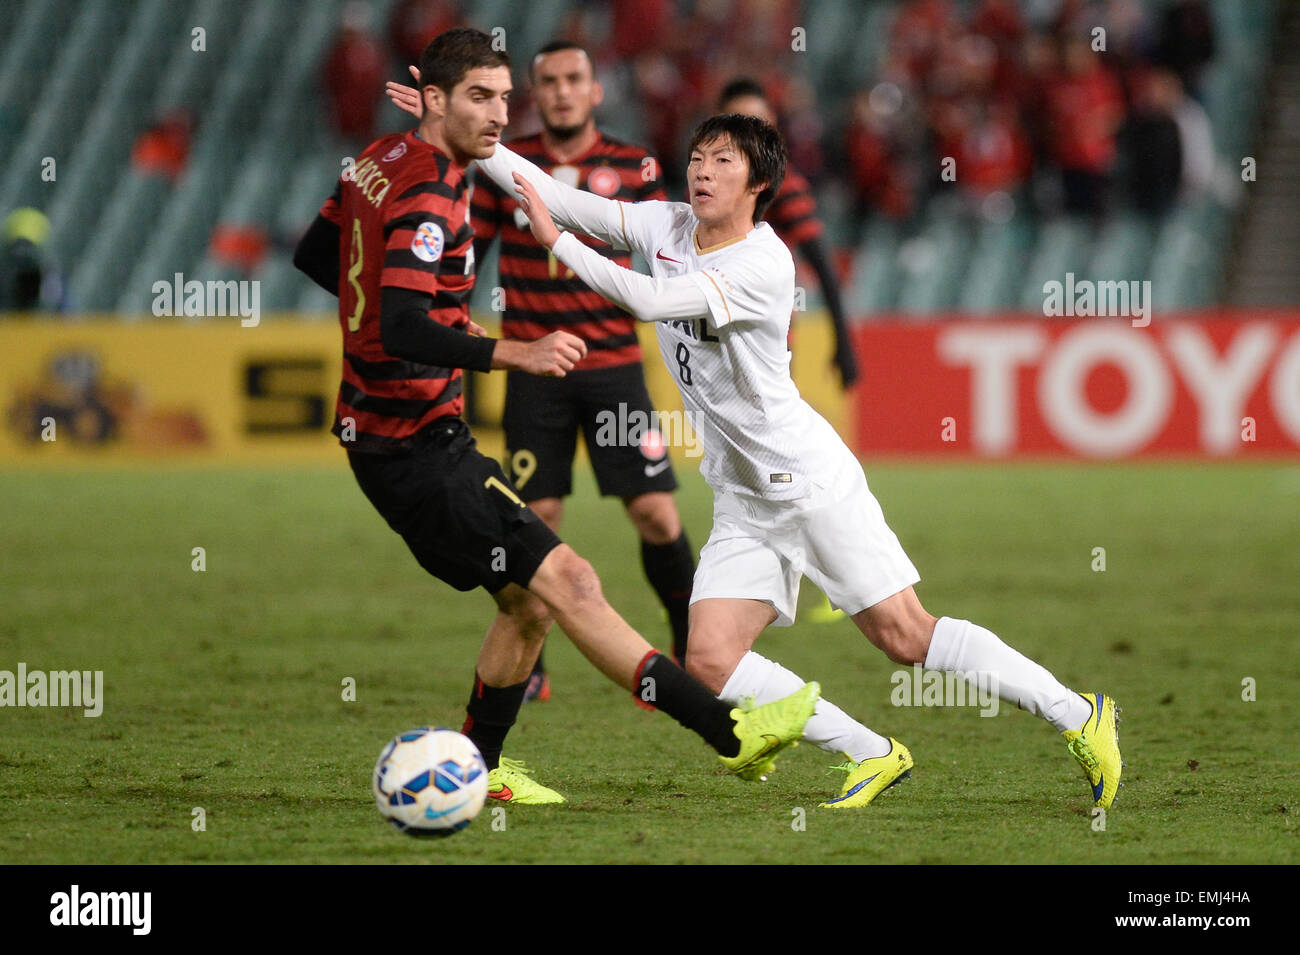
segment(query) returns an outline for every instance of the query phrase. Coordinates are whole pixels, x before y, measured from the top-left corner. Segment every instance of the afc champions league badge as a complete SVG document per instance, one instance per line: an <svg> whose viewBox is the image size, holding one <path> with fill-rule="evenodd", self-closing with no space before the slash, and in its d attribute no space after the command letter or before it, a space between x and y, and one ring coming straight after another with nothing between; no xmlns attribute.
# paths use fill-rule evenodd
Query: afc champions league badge
<svg viewBox="0 0 1300 955"><path fill-rule="evenodd" d="M411 247L412 253L423 262L430 263L437 261L442 255L444 243L442 231L436 223L431 221L426 221L419 225L412 240Z"/></svg>

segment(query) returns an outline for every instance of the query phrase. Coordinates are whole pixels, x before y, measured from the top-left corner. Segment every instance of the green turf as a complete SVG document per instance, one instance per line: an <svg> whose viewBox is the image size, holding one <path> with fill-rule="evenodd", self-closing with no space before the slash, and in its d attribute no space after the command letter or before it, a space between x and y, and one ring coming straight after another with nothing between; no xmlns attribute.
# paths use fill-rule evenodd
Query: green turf
<svg viewBox="0 0 1300 955"><path fill-rule="evenodd" d="M460 726L478 642L492 608L485 594L458 594L426 577L365 501L346 471L0 474L0 669L103 669L106 701L99 719L57 709L0 709L0 863L225 862L1281 862L1296 861L1300 590L1300 467L1167 465L1145 466L872 466L868 477L924 580L917 590L929 611L977 620L1081 690L1105 689L1122 703L1126 784L1103 832L1093 831L1085 785L1056 733L1014 709L988 720L972 709L896 708L889 703L891 664L844 621L768 631L758 648L823 686L826 696L913 749L914 777L866 811L832 814L815 807L837 784L825 754L807 745L786 756L770 782L753 786L723 775L706 747L663 715L644 712L596 674L557 632L550 643L553 700L526 707L506 749L570 798L569 806L509 809L498 831L487 813L453 840L404 838L382 823L369 798L369 775L380 746L395 732L424 722ZM569 509L565 537L599 570L612 603L661 646L667 632L639 569L638 548L617 503L598 500L585 476ZM692 473L679 500L696 549L709 531L709 491ZM205 547L207 571L193 572L191 549ZM356 679L357 702L342 701L343 678ZM206 810L206 832L192 831L192 808ZM1093 547L1105 547L1106 572L1093 572ZM1255 702L1242 701L1245 677L1257 681ZM810 610L818 595L807 585L801 603Z"/></svg>

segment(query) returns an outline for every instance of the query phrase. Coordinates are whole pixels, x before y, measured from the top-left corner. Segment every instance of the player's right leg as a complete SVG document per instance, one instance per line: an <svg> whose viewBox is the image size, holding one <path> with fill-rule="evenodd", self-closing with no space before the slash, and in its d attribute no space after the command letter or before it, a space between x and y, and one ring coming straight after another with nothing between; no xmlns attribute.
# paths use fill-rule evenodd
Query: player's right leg
<svg viewBox="0 0 1300 955"><path fill-rule="evenodd" d="M819 691L817 683L802 684L780 698L747 711L730 707L634 631L604 599L599 580L591 566L563 543L549 553L527 586L548 606L552 616L588 660L606 676L634 694L638 702L663 711L700 736L716 750L724 766L746 779L758 779L772 769L776 754L799 739L815 707Z"/></svg>
<svg viewBox="0 0 1300 955"><path fill-rule="evenodd" d="M574 374L561 378L550 378L509 371L506 377L503 429L506 445L505 467L518 494L554 533L558 534L563 514L563 498L571 493L572 464L576 449L581 407L575 395ZM545 667L544 656L539 654L525 690L525 701L547 701L550 696L550 680Z"/></svg>
<svg viewBox="0 0 1300 955"><path fill-rule="evenodd" d="M770 605L759 600L712 598L698 601L691 606L691 644L688 648L687 670L729 704L738 705L749 699L758 704L781 698L803 685L804 680L780 664L751 650L762 630L777 617ZM856 761L886 754L890 748L888 740L858 722L828 700L820 699L805 731L805 739L829 752L846 755Z"/></svg>
<svg viewBox="0 0 1300 955"><path fill-rule="evenodd" d="M489 767L489 798L517 805L563 804L564 798L559 793L533 780L523 763L503 756L501 752L506 735L516 719L532 671L552 621L545 605L519 585L511 583L492 595L498 606L498 612L484 639L477 662L475 686L466 708L467 718L462 731L475 741Z"/></svg>
<svg viewBox="0 0 1300 955"><path fill-rule="evenodd" d="M624 364L572 374L574 393L581 403L580 415L586 447L601 495L620 497L639 537L644 575L665 610L672 635L673 656L680 664L685 658L689 629L689 607L695 566L694 553L671 494L678 486L668 454L667 440L685 441L685 432L664 434L660 427L668 427L649 397L641 362Z"/></svg>
<svg viewBox="0 0 1300 955"><path fill-rule="evenodd" d="M527 683L524 695L524 702L547 702L551 696L550 677L546 670L543 653L539 651L530 672L526 676ZM528 505L549 528L558 535L563 515L563 499L559 497L545 497L528 501Z"/></svg>
<svg viewBox="0 0 1300 955"><path fill-rule="evenodd" d="M702 552L694 586L687 657L688 670L729 703L751 699L760 704L783 695L804 681L779 664L751 650L762 630L773 623L787 627L793 621L801 570L779 554L768 533L777 529L752 526L742 505L726 494L715 498L714 527ZM886 760L896 745L855 720L830 701L821 698L805 730L805 739L845 759L852 768L836 807L864 806L911 768L910 755L904 766ZM875 780L870 787L859 786L859 776Z"/></svg>

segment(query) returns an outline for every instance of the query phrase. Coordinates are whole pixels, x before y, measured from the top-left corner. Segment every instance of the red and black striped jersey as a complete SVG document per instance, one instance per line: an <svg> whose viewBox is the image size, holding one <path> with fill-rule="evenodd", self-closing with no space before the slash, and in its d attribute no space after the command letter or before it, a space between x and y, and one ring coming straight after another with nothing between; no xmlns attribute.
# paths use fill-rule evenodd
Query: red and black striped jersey
<svg viewBox="0 0 1300 955"><path fill-rule="evenodd" d="M816 204L810 182L787 164L783 182L767 211L764 218L776 231L779 237L793 252L798 245L822 235L823 225L816 212Z"/></svg>
<svg viewBox="0 0 1300 955"><path fill-rule="evenodd" d="M334 195L322 206L321 216L340 227L339 316L343 339L344 362L333 431L352 450L385 452L408 446L414 434L439 417L461 414L463 403L461 369L431 366L396 358L384 350L380 324L381 289L386 286L425 291L433 296L429 319L455 328L469 323L468 298L474 283L473 233L468 214L469 189L465 170L413 132L384 137L369 146L341 178Z"/></svg>
<svg viewBox="0 0 1300 955"><path fill-rule="evenodd" d="M577 371L639 362L642 358L634 320L626 311L590 289L532 237L516 198L506 194L484 175L476 175L471 206L474 229L481 244L500 236L500 279L505 295L502 336L533 341L560 328L584 338L588 346L588 355L574 367ZM569 163L560 163L543 147L541 133L509 142L510 149L533 162L561 182L607 198L633 202L665 199L656 160L639 147L627 144L598 132L596 142L589 151ZM631 266L631 255L585 235L578 238L624 268Z"/></svg>

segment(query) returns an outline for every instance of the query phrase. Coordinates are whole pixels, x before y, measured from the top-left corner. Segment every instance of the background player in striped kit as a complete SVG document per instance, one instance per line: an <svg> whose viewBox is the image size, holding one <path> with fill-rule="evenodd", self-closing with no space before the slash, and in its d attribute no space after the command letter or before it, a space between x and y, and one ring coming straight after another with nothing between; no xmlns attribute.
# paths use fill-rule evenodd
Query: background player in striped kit
<svg viewBox="0 0 1300 955"><path fill-rule="evenodd" d="M763 217L793 253L797 250L818 276L827 310L830 316L835 336L833 363L839 372L842 386L847 389L857 381L859 370L849 333L838 281L824 238L824 226L817 214L816 202L811 185L799 171L787 164L785 176ZM752 115L778 128L777 116L760 83L748 77L737 77L726 84L718 98L718 112Z"/></svg>
<svg viewBox="0 0 1300 955"><path fill-rule="evenodd" d="M562 523L563 499L571 493L571 468L581 430L602 495L620 497L639 537L643 571L667 613L672 633L674 658L685 660L690 593L696 563L672 496L677 484L661 435L654 429L635 442L622 435L612 447L598 441L599 415L610 411L618 421L634 412L651 413L635 322L623 309L588 288L533 239L517 201L485 176L476 176L471 208L479 262L496 239L500 241L499 274L505 297L502 337L533 341L559 328L580 336L589 352L562 380L508 372L504 416L508 469L518 493L554 531ZM589 53L577 44L559 39L544 46L530 62L529 77L543 128L540 133L510 140L510 148L568 184L606 198L631 201L665 200L656 160L640 147L621 142L598 129L593 115L603 96ZM549 698L549 680L540 655L524 699ZM623 267L631 266L630 254L593 239L590 245ZM419 101L410 88L398 88L405 94L396 104L418 116Z"/></svg>

